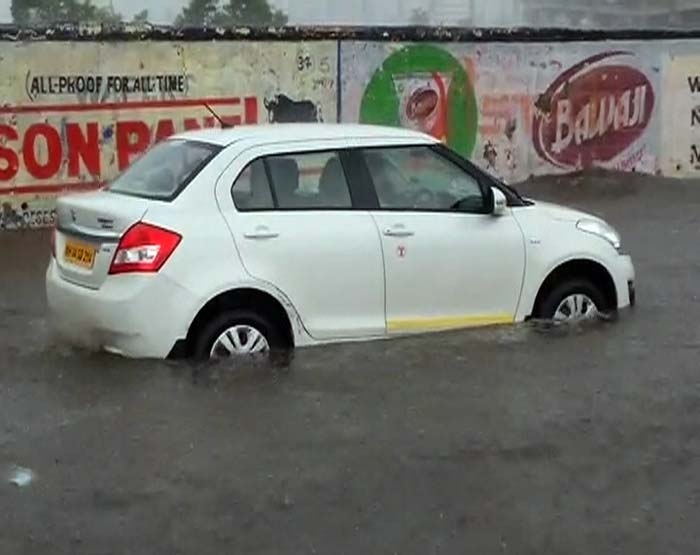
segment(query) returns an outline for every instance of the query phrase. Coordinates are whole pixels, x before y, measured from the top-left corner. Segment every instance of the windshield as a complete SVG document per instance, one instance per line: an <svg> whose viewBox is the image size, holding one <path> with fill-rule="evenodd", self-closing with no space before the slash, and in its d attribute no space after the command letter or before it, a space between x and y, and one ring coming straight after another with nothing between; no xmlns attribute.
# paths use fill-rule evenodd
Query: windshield
<svg viewBox="0 0 700 555"><path fill-rule="evenodd" d="M111 192L134 196L164 200L173 200L219 151L220 147L211 144L193 141L181 140L170 140L159 143L148 151L123 173L114 180L109 188Z"/></svg>

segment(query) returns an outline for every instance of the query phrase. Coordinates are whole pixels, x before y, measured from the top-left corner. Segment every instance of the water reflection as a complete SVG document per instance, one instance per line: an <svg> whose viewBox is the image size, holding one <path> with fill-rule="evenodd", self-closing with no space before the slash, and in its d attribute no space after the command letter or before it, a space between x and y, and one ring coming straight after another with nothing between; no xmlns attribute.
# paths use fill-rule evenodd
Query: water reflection
<svg viewBox="0 0 700 555"><path fill-rule="evenodd" d="M592 334L607 333L619 317L605 316L598 319L573 323L556 323L549 321L532 321L517 325L480 328L410 336L386 340L337 344L299 349L286 355L276 354L270 359L233 358L203 362L181 361L131 360L113 355L70 347L54 339L40 320L30 322L36 342L30 343L17 341L18 346L6 348L10 361L7 374L22 377L23 367L33 367L32 381L53 385L60 385L59 389L73 397L73 401L94 403L114 389L142 391L154 384L174 377L180 388L184 382L201 389L225 390L283 383L295 376L304 375L306 380L321 380L339 373L378 374L385 372L428 372L437 365L462 364L492 356L501 351L515 349L536 354L542 349L567 351L567 346L557 347L551 342L573 337L586 339Z"/></svg>
<svg viewBox="0 0 700 555"><path fill-rule="evenodd" d="M280 381L284 379L290 374L294 357L291 354L287 356L279 356L269 359L253 359L244 357L223 359L205 362L196 362L186 361L175 363L173 371L177 376L189 375L193 386L224 388L234 386L253 385Z"/></svg>

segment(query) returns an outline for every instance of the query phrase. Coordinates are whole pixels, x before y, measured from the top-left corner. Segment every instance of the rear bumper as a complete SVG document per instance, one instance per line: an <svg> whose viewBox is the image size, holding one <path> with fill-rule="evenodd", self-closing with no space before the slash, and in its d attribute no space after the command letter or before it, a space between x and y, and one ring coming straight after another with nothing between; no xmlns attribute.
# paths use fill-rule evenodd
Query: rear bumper
<svg viewBox="0 0 700 555"><path fill-rule="evenodd" d="M53 330L61 339L77 346L102 350L130 358L166 358L179 340L185 338L190 324L188 320L196 300L189 292L161 274L151 275L128 274L109 277L98 291L68 282L59 275L56 262L52 260L47 271L46 286L50 318Z"/></svg>

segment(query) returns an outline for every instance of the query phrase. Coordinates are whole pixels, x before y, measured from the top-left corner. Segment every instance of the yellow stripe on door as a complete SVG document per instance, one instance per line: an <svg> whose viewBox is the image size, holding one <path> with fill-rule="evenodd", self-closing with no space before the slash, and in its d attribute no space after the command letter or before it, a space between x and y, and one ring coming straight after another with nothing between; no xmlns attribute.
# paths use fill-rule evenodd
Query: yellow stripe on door
<svg viewBox="0 0 700 555"><path fill-rule="evenodd" d="M389 332L424 331L434 331L484 326L510 324L514 323L514 316L506 314L498 314L494 315L483 315L448 317L422 318L402 319L392 319L387 322L387 328Z"/></svg>

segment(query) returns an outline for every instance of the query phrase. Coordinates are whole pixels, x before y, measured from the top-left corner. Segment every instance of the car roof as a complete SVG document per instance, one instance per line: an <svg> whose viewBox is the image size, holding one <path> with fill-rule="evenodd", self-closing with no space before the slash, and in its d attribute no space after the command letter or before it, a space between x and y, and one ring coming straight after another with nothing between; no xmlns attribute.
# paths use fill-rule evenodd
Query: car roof
<svg viewBox="0 0 700 555"><path fill-rule="evenodd" d="M365 139L402 139L414 141L418 144L429 144L438 143L437 139L423 133L402 128L369 125L353 124L318 123L277 123L273 124L245 125L224 129L216 128L204 129L178 134L172 138L201 141L222 146L227 146L233 143L244 140L251 146L258 144L297 142L301 140Z"/></svg>

